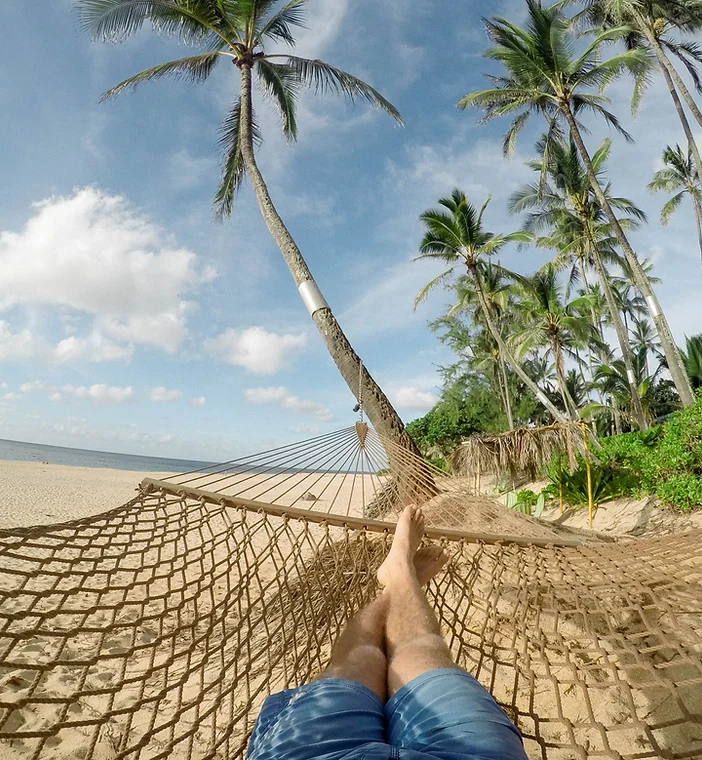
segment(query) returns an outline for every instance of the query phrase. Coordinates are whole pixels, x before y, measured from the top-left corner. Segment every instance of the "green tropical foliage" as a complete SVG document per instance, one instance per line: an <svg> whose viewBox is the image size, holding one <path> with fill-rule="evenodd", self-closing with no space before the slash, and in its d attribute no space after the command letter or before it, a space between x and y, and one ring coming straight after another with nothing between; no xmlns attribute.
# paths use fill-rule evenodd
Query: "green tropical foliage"
<svg viewBox="0 0 702 760"><path fill-rule="evenodd" d="M658 303L651 281L633 248L597 175L597 169L583 139L582 117L587 114L600 117L629 141L633 138L623 129L615 114L607 108L610 101L601 92L617 78L628 72L638 83L645 81L652 64L648 51L640 48L624 48L607 57L613 42L625 38L631 28L624 23L593 31L589 41L582 45L572 29L572 20L558 7L545 8L535 0L527 0L528 20L522 28L502 17L486 21L486 31L493 46L485 52L485 57L498 63L504 71L498 76L490 75L493 87L468 94L458 102L458 108L477 107L484 111L483 122L506 116L513 119L502 144L505 154L513 151L519 134L533 114L545 118L549 129L544 142L544 174L548 167L550 146L568 135L577 148L594 195L625 260L628 273L637 289L645 296L645 302L658 331L668 368L683 403L690 406L694 399L682 361L665 316ZM635 14L637 2L626 3ZM642 415L637 408L639 425L644 426Z"/></svg>
<svg viewBox="0 0 702 760"><path fill-rule="evenodd" d="M423 417L408 423L407 430L424 456L443 458L452 452L460 443L462 439L475 433L492 432L505 428L505 418L498 402L487 383L472 375L465 375L449 381L444 389L441 400L432 410Z"/></svg>
<svg viewBox="0 0 702 760"><path fill-rule="evenodd" d="M702 334L686 337L686 348L682 353L686 369L692 386L697 390L702 388Z"/></svg>
<svg viewBox="0 0 702 760"><path fill-rule="evenodd" d="M565 503L573 507L582 508L588 506L588 474L584 458L578 454L575 467L571 469L562 457L556 457L549 465L546 472L549 482L547 493L553 498L558 498L562 495ZM604 502L615 499L630 493L636 486L636 480L623 468L601 463L595 456L590 459L590 482L593 504L597 506Z"/></svg>
<svg viewBox="0 0 702 760"><path fill-rule="evenodd" d="M665 503L685 510L702 505L702 395L699 395L695 405L676 412L659 428L646 434L634 433L601 439L600 457L605 466L623 469L634 479L635 485L629 491L654 494Z"/></svg>

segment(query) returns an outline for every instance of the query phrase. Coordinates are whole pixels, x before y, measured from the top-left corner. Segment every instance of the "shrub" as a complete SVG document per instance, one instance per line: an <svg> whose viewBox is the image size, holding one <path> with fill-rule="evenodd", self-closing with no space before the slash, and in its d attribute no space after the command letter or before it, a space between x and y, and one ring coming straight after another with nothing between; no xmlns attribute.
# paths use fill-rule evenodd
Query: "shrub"
<svg viewBox="0 0 702 760"><path fill-rule="evenodd" d="M599 457L604 466L626 470L632 482L632 490L644 493L654 493L665 503L686 510L702 505L702 396L700 394L694 406L675 412L664 425L653 427L644 433L636 432L602 439Z"/></svg>
<svg viewBox="0 0 702 760"><path fill-rule="evenodd" d="M538 495L533 491L529 489L522 489L516 493L518 504L523 504L532 507L536 505L538 499Z"/></svg>
<svg viewBox="0 0 702 760"><path fill-rule="evenodd" d="M559 497L562 488L563 500L572 506L580 507L588 504L587 468L583 457L579 454L576 459L576 466L571 472L562 457L555 457L546 469L550 485L544 490L554 497ZM611 462L601 462L593 457L590 462L591 484L593 504L598 505L603 502L611 500L632 492L636 485L636 481L627 470Z"/></svg>
<svg viewBox="0 0 702 760"><path fill-rule="evenodd" d="M543 491L538 495L533 491L529 489L522 489L517 492L511 491L504 494L502 498L503 503L509 508L526 515L540 517L543 512L546 494Z"/></svg>
<svg viewBox="0 0 702 760"><path fill-rule="evenodd" d="M695 507L702 506L702 478L688 473L673 476L657 486L656 494L662 502L676 506L686 511L688 511Z"/></svg>

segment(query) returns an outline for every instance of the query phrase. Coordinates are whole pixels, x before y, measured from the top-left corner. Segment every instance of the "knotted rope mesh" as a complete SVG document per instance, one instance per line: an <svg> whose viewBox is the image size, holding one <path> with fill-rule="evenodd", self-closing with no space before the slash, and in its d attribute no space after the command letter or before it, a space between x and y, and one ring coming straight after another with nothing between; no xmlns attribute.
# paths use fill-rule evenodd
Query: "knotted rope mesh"
<svg viewBox="0 0 702 760"><path fill-rule="evenodd" d="M452 560L430 586L428 591L458 663L476 675L521 729L531 758L702 758L702 536L699 532L627 543L603 542L538 523L472 494L468 485L398 453L368 430L352 428L302 444L163 481L145 480L136 499L112 511L66 524L0 531L0 758L19 758L222 758L241 758L260 706L267 694L305 682L324 667L338 629L376 592L375 571L390 543L395 512L407 499L422 496L431 524L426 540L444 542Z"/></svg>

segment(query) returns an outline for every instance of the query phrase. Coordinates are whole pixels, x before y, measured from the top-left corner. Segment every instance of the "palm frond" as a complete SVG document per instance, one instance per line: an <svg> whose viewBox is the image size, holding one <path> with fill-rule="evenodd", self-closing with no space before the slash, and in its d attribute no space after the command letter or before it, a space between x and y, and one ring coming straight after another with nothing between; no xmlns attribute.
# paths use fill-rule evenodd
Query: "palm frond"
<svg viewBox="0 0 702 760"><path fill-rule="evenodd" d="M241 101L238 97L220 128L219 145L223 152L222 171L221 181L213 202L216 218L220 219L231 214L234 199L243 181L246 172L241 149ZM252 112L251 119L251 130L255 147L261 143L261 135Z"/></svg>
<svg viewBox="0 0 702 760"><path fill-rule="evenodd" d="M685 191L681 191L668 200L664 205L661 211L661 222L664 226L668 224L672 216L678 209L685 195Z"/></svg>
<svg viewBox="0 0 702 760"><path fill-rule="evenodd" d="M579 94L573 96L573 113L579 113L582 111L589 111L604 118L606 122L624 137L627 142L634 143L634 138L623 127L616 116L606 109L602 104L603 98L593 95Z"/></svg>
<svg viewBox="0 0 702 760"><path fill-rule="evenodd" d="M266 38L276 41L282 41L294 48L295 40L290 27L305 27L305 10L303 7L307 0L291 0L269 19L266 21L257 33L257 40L261 42Z"/></svg>
<svg viewBox="0 0 702 760"><path fill-rule="evenodd" d="M193 82L201 82L208 78L219 58L228 54L221 52L211 52L166 62L140 72L124 80L103 94L101 101L115 97L128 88L134 88L145 82L159 79L166 76L171 76L177 79Z"/></svg>
<svg viewBox="0 0 702 760"><path fill-rule="evenodd" d="M225 17L218 3L206 2L202 0L198 2L181 3L174 0L77 0L81 28L92 35L94 39L109 42L119 42L140 30L148 19L159 32L167 35L176 34L187 44L200 44L209 37L217 37L224 43L231 43L224 31L227 25Z"/></svg>
<svg viewBox="0 0 702 760"><path fill-rule="evenodd" d="M375 89L358 78L350 74L317 59L310 59L293 56L286 56L287 64L298 79L301 85L308 87L318 94L324 94L330 92L343 94L352 102L360 98L390 115L400 124L404 123L399 111ZM271 58L279 56L268 56Z"/></svg>
<svg viewBox="0 0 702 760"><path fill-rule="evenodd" d="M514 154L518 135L525 125L530 115L530 111L524 111L513 120L508 131L503 139L502 150L503 155L510 157Z"/></svg>
<svg viewBox="0 0 702 760"><path fill-rule="evenodd" d="M702 82L698 68L696 63L702 63L702 47L695 42L689 41L676 41L672 44L666 40L661 40L661 45L666 48L681 61L686 68L694 84L695 88L698 92L702 92Z"/></svg>
<svg viewBox="0 0 702 760"><path fill-rule="evenodd" d="M611 151L612 141L610 138L605 138L600 143L591 158L591 162L596 174L599 174L604 163L608 160Z"/></svg>
<svg viewBox="0 0 702 760"><path fill-rule="evenodd" d="M274 101L282 121L283 132L287 140L295 140L297 136L296 109L296 100L299 87L299 80L295 72L285 64L276 64L264 59L259 59L255 67L264 92Z"/></svg>
<svg viewBox="0 0 702 760"><path fill-rule="evenodd" d="M446 270L430 281L424 286L420 290L415 297L414 302L415 311L419 305L425 301L430 291L436 287L444 284L449 280L453 273L453 266L450 269Z"/></svg>

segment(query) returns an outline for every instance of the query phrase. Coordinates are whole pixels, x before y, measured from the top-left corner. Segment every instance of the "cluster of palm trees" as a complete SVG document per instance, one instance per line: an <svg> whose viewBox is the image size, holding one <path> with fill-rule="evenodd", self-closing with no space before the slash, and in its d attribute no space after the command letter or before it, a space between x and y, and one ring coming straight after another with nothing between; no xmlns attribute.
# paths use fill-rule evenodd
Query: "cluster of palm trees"
<svg viewBox="0 0 702 760"><path fill-rule="evenodd" d="M670 58L682 61L699 90L697 67L702 55L696 43L678 39L677 33L697 31L702 25L702 6L698 0L578 0L580 11L569 17L563 9L576 0L562 0L556 7L544 8L535 0L526 0L530 19L525 29L499 18L485 23L493 47L485 54L504 68L488 89L466 95L457 105L484 109L484 121L508 115L512 120L504 141L505 153L512 151L521 130L531 115L543 118L547 131L537 147L534 182L515 195L509 204L514 212L527 214L522 231L497 236L482 229L482 215L459 190L440 202L443 208L422 215L427 228L420 255L445 259L451 267L428 286L447 281L458 262L466 268L455 284L458 302L446 319L468 318L473 361L493 377L511 427L516 383L531 394L555 420L573 418L587 402L605 404L643 429L652 415L645 384L653 388L659 370L649 367L649 357L660 353L682 404L691 404L702 379L702 341L689 342L686 357L678 350L654 291L654 282L626 235L646 218L631 200L614 197L603 171L612 145L606 140L590 155L583 139L582 115L599 116L629 140L601 91L621 73L632 74L632 105L637 106L656 66L664 76L688 145L665 149L665 167L654 178L650 189L675 193L662 210L666 221L687 194L692 198L699 230L702 226L699 184L702 164L687 113L702 127L702 113ZM325 62L279 52L280 44L295 47L295 30L304 24L305 0L76 0L83 26L98 41L120 41L150 23L156 32L174 36L199 52L140 71L108 91L104 98L167 75L195 83L205 81L220 62L230 63L240 90L221 126L222 172L214 206L218 215L228 216L245 176L249 178L261 212L332 358L376 429L406 448L415 449L398 415L354 351L320 291L300 251L276 209L257 163L256 153L261 137L254 113L254 82L280 113L283 132L290 141L297 137L296 102L301 89L339 93L352 101L363 100L401 122L399 111L367 83ZM530 278L516 275L485 259L514 241L554 250L553 262ZM605 343L605 327L610 325L617 335L618 355ZM620 51L609 57L604 54L612 44ZM621 277L611 276L615 265Z"/></svg>
<svg viewBox="0 0 702 760"><path fill-rule="evenodd" d="M696 65L702 61L702 50L695 42L675 39L674 33L702 28L702 4L695 0L584 0L574 17L564 13L569 0L545 9L537 0L526 0L529 16L524 28L499 17L485 22L492 46L484 55L501 66L500 74L489 76L493 87L466 95L457 106L483 109L482 122L506 116L512 119L503 143L504 154L512 153L521 130L531 116L542 117L547 128L530 163L535 180L509 198L509 211L524 215L521 232L494 235L483 228L482 215L459 189L421 217L426 229L418 258L438 258L450 266L417 295L420 302L435 285L449 283L458 265L460 276L451 282L458 298L442 322L465 319L470 337L469 364L493 383L511 427L513 421L510 374L535 397L554 420L576 419L586 411L600 416L616 431L625 423L645 430L660 409L662 368L669 370L678 403L691 405L698 382L700 337L689 339L685 352L677 347L656 295L649 265L635 253L628 235L647 219L632 200L615 196L606 177L606 163L613 147L610 139L603 140L592 153L583 140L582 115L598 116L630 141L602 92L617 76L631 74L634 107L657 68L663 73L687 139L687 149L666 147L663 154L664 168L656 173L648 189L674 194L661 211L665 223L687 195L693 203L702 252L702 197L699 155L684 106L702 126L702 113L670 60L670 53L682 61L700 89ZM547 265L528 278L507 270L489 259L511 240L549 250L554 255ZM607 327L616 335L616 351L606 342Z"/></svg>

